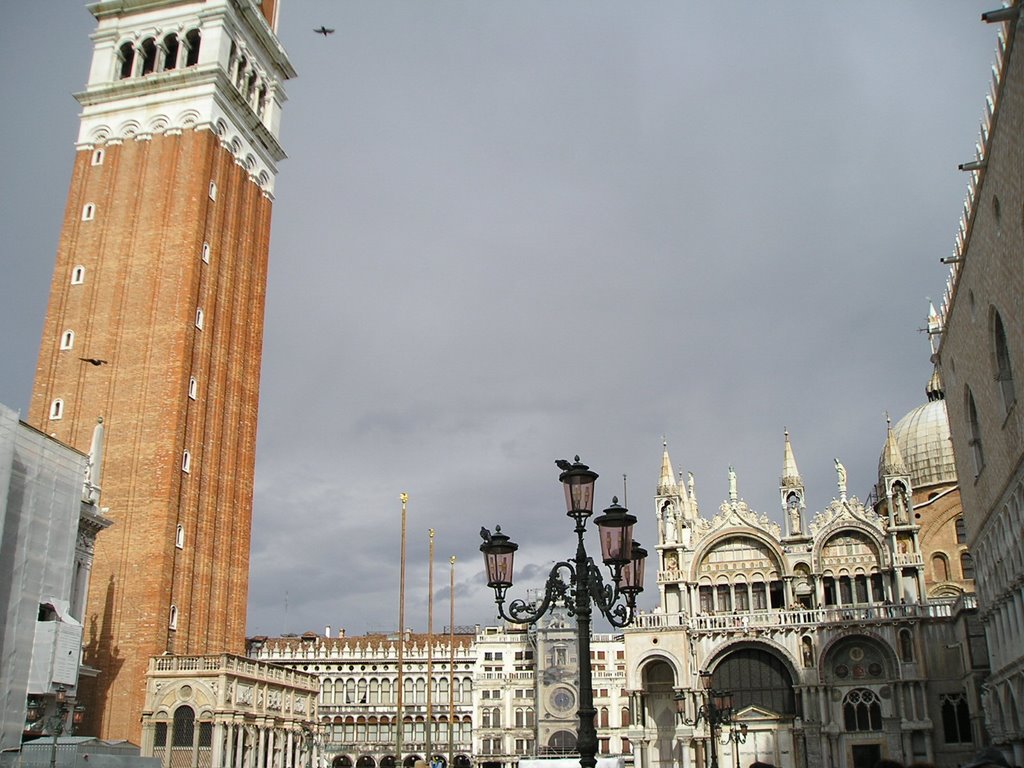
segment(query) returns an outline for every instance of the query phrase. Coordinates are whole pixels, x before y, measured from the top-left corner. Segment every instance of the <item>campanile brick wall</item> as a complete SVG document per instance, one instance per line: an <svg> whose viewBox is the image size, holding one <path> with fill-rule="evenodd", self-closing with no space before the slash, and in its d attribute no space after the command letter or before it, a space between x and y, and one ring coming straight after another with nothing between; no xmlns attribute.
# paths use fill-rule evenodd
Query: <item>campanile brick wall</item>
<svg viewBox="0 0 1024 768"><path fill-rule="evenodd" d="M115 524L98 540L85 631L85 663L101 670L93 685L83 685L87 733L138 740L148 657L166 652L178 654L243 653L255 446L271 202L213 131L195 129L105 144L102 163L94 166L92 148L77 151L43 333L29 422L80 449L87 451L96 417L103 416L106 428L102 500ZM65 403L61 419L49 419L52 400L59 398ZM74 331L74 348L60 350L60 339L66 330ZM75 267L84 267L83 283L71 284ZM94 205L93 220L83 221L83 208ZM169 628L172 605L177 608L177 629ZM184 451L190 452L190 470L181 470ZM188 395L192 377L198 382L195 400ZM196 309L203 310L203 329L196 328ZM203 260L204 243L209 245L209 263ZM184 546L175 546L180 525ZM106 361L95 366L81 357Z"/></svg>

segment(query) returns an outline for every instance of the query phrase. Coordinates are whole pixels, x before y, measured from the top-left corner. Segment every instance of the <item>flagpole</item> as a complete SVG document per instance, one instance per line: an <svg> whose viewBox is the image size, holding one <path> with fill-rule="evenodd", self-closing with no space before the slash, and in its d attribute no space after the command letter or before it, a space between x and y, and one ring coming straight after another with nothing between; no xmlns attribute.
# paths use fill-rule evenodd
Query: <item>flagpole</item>
<svg viewBox="0 0 1024 768"><path fill-rule="evenodd" d="M401 513L400 587L398 631L397 664L397 697L396 726L397 730L396 747L396 756L397 768L403 768L402 752L403 744L403 699L404 677L403 673L405 630L404 617L404 603L406 560L406 527L408 494L402 491L400 498L402 506Z"/></svg>
<svg viewBox="0 0 1024 768"><path fill-rule="evenodd" d="M428 578L428 616L427 639L427 671L426 700L426 761L428 766L433 766L433 747L432 743L433 729L432 704L433 669L433 571L434 549L434 539L435 533L434 528L428 529L429 537Z"/></svg>
<svg viewBox="0 0 1024 768"><path fill-rule="evenodd" d="M452 768L453 761L454 741L454 680L455 656L454 633L454 578L456 558L453 554L450 558L450 606L449 639L450 656L449 661L449 707L448 730L448 763L447 768Z"/></svg>

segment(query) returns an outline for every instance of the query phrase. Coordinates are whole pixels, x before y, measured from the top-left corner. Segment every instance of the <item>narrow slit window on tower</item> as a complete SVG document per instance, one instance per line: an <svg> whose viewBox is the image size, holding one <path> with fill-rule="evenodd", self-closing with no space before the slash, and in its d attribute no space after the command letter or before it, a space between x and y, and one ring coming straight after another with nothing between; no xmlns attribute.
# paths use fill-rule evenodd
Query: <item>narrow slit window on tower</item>
<svg viewBox="0 0 1024 768"><path fill-rule="evenodd" d="M176 606L172 604L170 607L169 616L169 620L168 625L170 629L175 630L177 629L178 615L178 610Z"/></svg>
<svg viewBox="0 0 1024 768"><path fill-rule="evenodd" d="M211 181L209 185L209 195L210 199L215 201L217 196L217 186L215 182Z"/></svg>
<svg viewBox="0 0 1024 768"><path fill-rule="evenodd" d="M202 248L202 261L206 263L210 263L210 247L208 242L204 242Z"/></svg>
<svg viewBox="0 0 1024 768"><path fill-rule="evenodd" d="M74 332L71 330L65 330L61 337L60 344L60 350L69 350L73 349L74 343Z"/></svg>
<svg viewBox="0 0 1024 768"><path fill-rule="evenodd" d="M184 473L190 473L191 457L190 453L186 448L182 455L182 461L181 466Z"/></svg>
<svg viewBox="0 0 1024 768"><path fill-rule="evenodd" d="M195 318L195 325L199 330L203 329L204 325L204 314L202 308L197 308Z"/></svg>
<svg viewBox="0 0 1024 768"><path fill-rule="evenodd" d="M969 445L971 449L974 463L975 475L979 475L984 467L984 455L982 445L981 430L974 398L970 388L966 389L966 407L970 434Z"/></svg>
<svg viewBox="0 0 1024 768"><path fill-rule="evenodd" d="M77 265L72 269L71 282L72 285L84 284L85 268L81 265Z"/></svg>
<svg viewBox="0 0 1024 768"><path fill-rule="evenodd" d="M176 534L175 545L177 549L184 549L185 535L183 526L179 524L176 529Z"/></svg>
<svg viewBox="0 0 1024 768"><path fill-rule="evenodd" d="M63 400L58 398L53 400L51 404L49 418L53 420L61 419L63 415Z"/></svg>
<svg viewBox="0 0 1024 768"><path fill-rule="evenodd" d="M95 205L92 203L87 203L82 210L82 221L90 221L94 219L95 215Z"/></svg>
<svg viewBox="0 0 1024 768"><path fill-rule="evenodd" d="M188 397L193 400L195 400L197 396L197 392L198 388L197 381L195 377L190 377L188 388Z"/></svg>
<svg viewBox="0 0 1024 768"><path fill-rule="evenodd" d="M99 166L103 164L104 156L104 149L95 149L92 154L91 159L91 165L95 166Z"/></svg>
<svg viewBox="0 0 1024 768"><path fill-rule="evenodd" d="M992 322L993 342L995 365L995 378L998 384L1004 408L1004 413L1009 413L1016 400L1014 379L1005 329L999 312L993 310Z"/></svg>

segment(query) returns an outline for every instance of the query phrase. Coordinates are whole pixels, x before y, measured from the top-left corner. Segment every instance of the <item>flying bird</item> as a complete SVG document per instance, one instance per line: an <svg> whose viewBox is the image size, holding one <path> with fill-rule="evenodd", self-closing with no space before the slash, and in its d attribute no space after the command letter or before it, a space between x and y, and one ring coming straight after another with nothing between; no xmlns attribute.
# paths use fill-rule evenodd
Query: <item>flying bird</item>
<svg viewBox="0 0 1024 768"><path fill-rule="evenodd" d="M89 358L79 357L81 361L89 363L94 366L99 366L107 363L108 361L100 359L94 358Z"/></svg>
<svg viewBox="0 0 1024 768"><path fill-rule="evenodd" d="M320 28L312 30L318 34L322 34L326 38L330 34L334 34L335 30L331 28L326 28L323 24Z"/></svg>

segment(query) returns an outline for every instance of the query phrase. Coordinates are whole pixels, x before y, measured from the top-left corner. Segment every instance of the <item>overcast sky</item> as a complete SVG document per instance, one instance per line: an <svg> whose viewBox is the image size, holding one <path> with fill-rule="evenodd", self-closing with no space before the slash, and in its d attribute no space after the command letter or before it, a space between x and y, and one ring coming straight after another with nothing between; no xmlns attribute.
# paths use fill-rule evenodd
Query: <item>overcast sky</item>
<svg viewBox="0 0 1024 768"><path fill-rule="evenodd" d="M287 153L276 187L263 368L248 623L250 635L344 628L351 634L397 628L401 491L409 493L406 625L427 630L427 528L435 528L435 631L449 623L449 555L456 555L455 624L494 622L493 596L483 582L477 530L499 524L518 544L516 597L575 549L553 460L578 454L597 472L601 507L626 488L642 544L656 543L653 499L665 436L676 467L695 474L700 509L709 517L728 494L727 467L735 466L740 496L777 520L784 427L789 429L813 514L837 495L834 457L848 467L850 491L864 499L874 482L888 410L896 419L922 402L931 364L923 328L928 296L940 301L967 179L955 166L973 158L997 33L978 18L997 2L610 2L606 0L284 0L279 34L299 74L287 84L281 137ZM26 413L77 132L76 92L85 84L95 22L79 1L9 3L0 30L0 145L5 147L0 224L2 266L0 401ZM652 561L643 606L658 602ZM338 31L326 39L311 32L322 23Z"/></svg>

